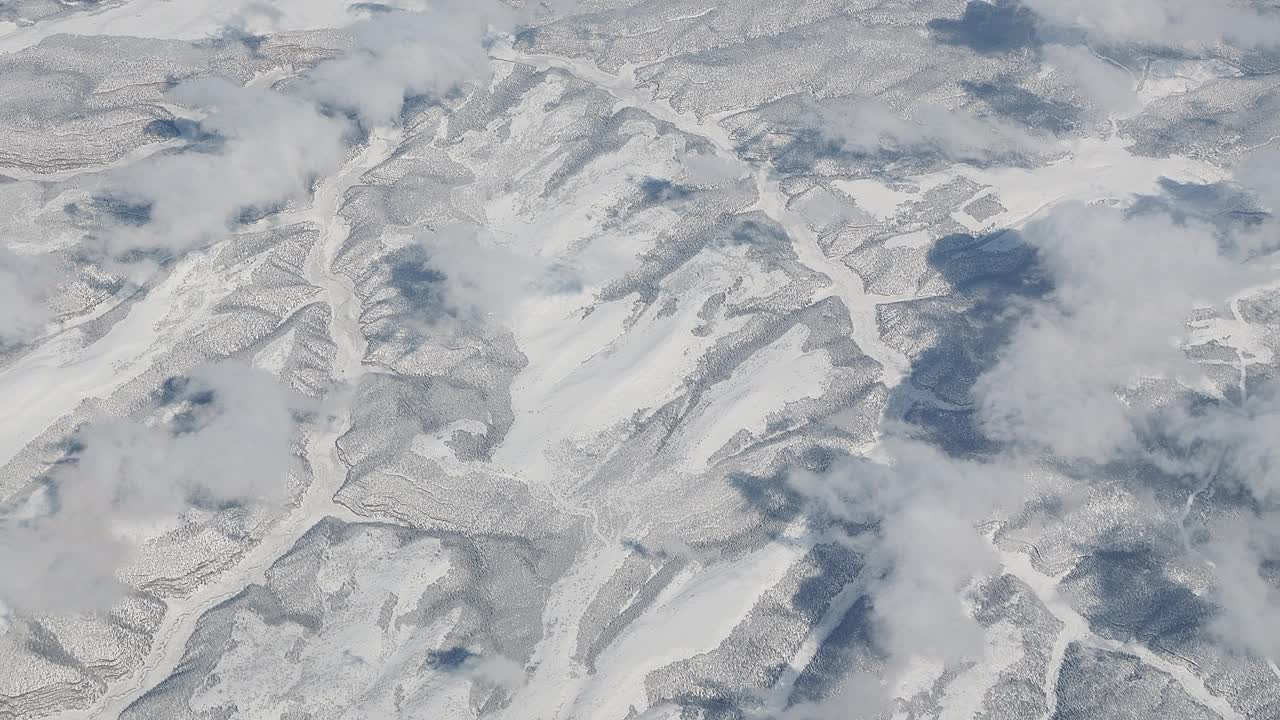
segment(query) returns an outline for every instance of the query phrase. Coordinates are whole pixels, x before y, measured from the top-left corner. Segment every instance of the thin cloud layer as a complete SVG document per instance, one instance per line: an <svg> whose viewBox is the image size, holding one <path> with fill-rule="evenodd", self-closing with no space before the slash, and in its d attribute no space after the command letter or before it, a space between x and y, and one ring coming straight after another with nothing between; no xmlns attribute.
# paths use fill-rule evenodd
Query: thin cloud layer
<svg viewBox="0 0 1280 720"><path fill-rule="evenodd" d="M433 5L423 12L407 13L400 12L380 13L352 27L356 48L344 57L320 64L301 83L301 94L320 105L352 113L367 127L391 125L398 121L406 98L425 95L440 97L463 83L485 81L492 71L483 41L492 25L509 25L514 16L495 3L482 2L474 3L451 2Z"/></svg>
<svg viewBox="0 0 1280 720"><path fill-rule="evenodd" d="M341 169L356 133L352 118L367 128L398 123L406 99L422 95L443 96L459 85L486 80L490 68L483 43L492 23L509 24L509 15L496 3L471 4L437 2L421 13L381 12L351 28L356 44L347 56L317 64L284 90L242 86L214 77L185 82L173 89L166 100L198 112L201 141L182 152L161 154L108 174L96 191L112 205L130 208L130 217L93 240L106 263L128 270L142 258L175 256L229 237L246 212L269 210L291 202L306 203L316 181ZM180 414L150 424L127 419L100 420L82 429L75 440L83 448L50 473L45 488L0 521L0 603L19 612L98 611L107 608L126 590L117 577L139 543L193 508L215 509L228 506L275 507L285 500L293 458L294 413L306 406L265 373L234 364L217 364L194 372L183 389ZM44 300L61 279L41 261L2 250L0 254L0 344L21 343L36 335L50 317Z"/></svg>
<svg viewBox="0 0 1280 720"><path fill-rule="evenodd" d="M1025 4L1045 20L1056 25L1083 29L1091 35L1110 40L1145 43L1163 46L1181 46L1215 44L1224 41L1247 47L1273 47L1280 44L1280 15L1276 11L1229 0L1127 0L1123 2L1103 0L1024 0Z"/></svg>
<svg viewBox="0 0 1280 720"><path fill-rule="evenodd" d="M491 71L485 46L490 29L511 29L518 15L496 2L436 2L419 12L390 11L377 13L350 28L355 44L348 55L317 64L284 91L238 85L217 77L186 81L168 93L167 101L198 113L201 140L183 152L162 154L106 174L96 190L108 204L129 209L121 221L88 242L107 268L140 282L152 264L228 238L247 213L267 211L293 202L306 203L316 181L337 171L346 160L355 131L351 118L366 128L398 124L406 99L422 96L443 97L462 84L486 81ZM51 318L47 297L63 279L44 258L19 255L0 247L0 346L19 345L35 337Z"/></svg>
<svg viewBox="0 0 1280 720"><path fill-rule="evenodd" d="M740 161L711 152L689 153L683 157L686 173L686 177L689 182L700 187L712 187L740 179L747 175L748 171Z"/></svg>
<svg viewBox="0 0 1280 720"><path fill-rule="evenodd" d="M966 583L998 569L998 557L976 527L988 519L1008 517L1033 496L1024 468L1028 457L1072 461L1083 472L1120 460L1152 464L1175 476L1232 486L1256 500L1260 509L1215 525L1213 538L1185 549L1207 563L1218 580L1211 597L1220 607L1208 630L1231 649L1266 655L1280 654L1280 633L1251 631L1280 619L1280 593L1259 571L1280 556L1275 506L1280 497L1280 454L1273 441L1280 428L1280 388L1266 383L1236 403L1223 396L1202 367L1187 357L1188 319L1196 310L1224 309L1229 299L1279 279L1272 262L1259 255L1278 232L1274 218L1245 230L1230 231L1172 215L1099 205L1064 204L1050 209L1020 233L1035 251L1051 292L1009 308L1019 319L994 365L979 377L971 392L981 429L1004 448L980 463L951 458L925 443L888 438L875 450L880 462L850 462L821 475L797 472L791 483L811 504L811 514L861 529L848 539L867 560L863 590L872 601L876 641L890 664L889 682L914 661L945 665L982 655L982 632L960 600ZM1269 207L1276 197L1274 157L1264 152L1243 163L1235 178ZM875 697L892 698L891 688L868 685L857 700L845 697L792 709L785 717L839 717ZM1126 394L1152 377L1176 382L1183 389L1163 404L1132 403ZM869 122L847 141L866 145L879 138L884 126ZM1079 59L1074 51L1050 52L1062 65ZM1123 85L1118 76L1106 81L1117 94ZM845 130L844 117L837 122L837 136Z"/></svg>
<svg viewBox="0 0 1280 720"><path fill-rule="evenodd" d="M107 181L108 190L146 208L149 221L143 225L118 229L108 237L112 254L138 249L159 249L177 254L226 237L243 210L270 206L287 201L305 199L314 179L339 167L345 156L345 122L325 115L313 103L264 89L243 87L220 79L211 78L187 82L170 93L174 102L205 111L201 129L215 137L217 148L210 152L188 152L163 156L116 173Z"/></svg>
<svg viewBox="0 0 1280 720"><path fill-rule="evenodd" d="M426 317L434 324L449 319L492 318L503 324L514 322L526 301L547 296L578 293L586 286L608 275L607 259L583 253L570 260L544 256L512 244L504 244L472 223L461 222L448 224L416 236L416 246L423 252L411 260L421 264L416 274L424 277L409 288L412 294L428 297L431 301Z"/></svg>
<svg viewBox="0 0 1280 720"><path fill-rule="evenodd" d="M1048 139L1024 127L993 118L977 117L962 110L951 111L933 104L922 108L909 118L901 116L881 100L838 98L812 101L804 116L805 124L819 129L823 137L850 152L876 154L887 151L908 153L935 152L956 161L984 161L1003 156L1040 153L1049 149Z"/></svg>
<svg viewBox="0 0 1280 720"><path fill-rule="evenodd" d="M1160 216L1129 216L1115 209L1066 205L1027 229L1025 236L1038 250L1056 288L1043 302L1031 307L998 363L978 381L973 391L987 432L1018 447L1098 464L1121 460L1152 463L1172 476L1194 477L1206 489L1218 484L1246 492L1256 507L1214 527L1212 537L1186 549L1209 564L1218 581L1212 596L1219 608L1210 630L1233 649L1267 656L1280 651L1280 634L1253 630L1273 626L1280 615L1280 596L1259 573L1280 554L1273 528L1278 518L1274 509L1280 496L1280 455L1273 440L1280 427L1280 389L1267 382L1236 401L1219 398L1202 369L1185 358L1186 318L1195 307L1222 308L1229 297L1277 279L1274 266L1234 250L1249 243L1226 243L1213 229ZM1132 404L1123 399L1126 388L1152 377L1177 380L1186 391L1162 405ZM1274 219L1250 232L1268 237L1277 233Z"/></svg>
<svg viewBox="0 0 1280 720"><path fill-rule="evenodd" d="M496 313L507 314L513 311L520 300L527 295L537 275L537 259L524 257L512 249L498 245L476 226L457 222L419 236L418 241L425 250L429 265L441 271L442 294L441 298L453 314L488 316Z"/></svg>
<svg viewBox="0 0 1280 720"><path fill-rule="evenodd" d="M1254 194L1263 207L1275 215L1280 215L1280 150L1269 146L1258 149L1247 156L1234 173L1235 181Z"/></svg>
<svg viewBox="0 0 1280 720"><path fill-rule="evenodd" d="M889 658L893 677L917 660L949 662L982 656L982 632L962 602L963 589L974 578L995 572L999 562L992 547L976 528L981 520L1004 516L1021 505L1026 490L1014 463L1001 465L954 460L926 443L889 438L877 448L878 461L848 461L821 475L805 472L793 473L789 483L811 502L816 516L835 520L846 528L858 528L845 540L865 555L864 590L872 599L876 644Z"/></svg>
<svg viewBox="0 0 1280 720"><path fill-rule="evenodd" d="M1129 115L1141 108L1135 90L1136 80L1128 71L1101 58L1085 47L1052 44L1042 47L1044 60L1067 78L1080 92L1083 97L1103 114Z"/></svg>
<svg viewBox="0 0 1280 720"><path fill-rule="evenodd" d="M1259 278L1256 271L1220 254L1211 228L1177 223L1165 216L1128 217L1123 210L1069 204L1052 210L1046 218L1027 225L1022 237L1037 250L1055 288L1046 301L1035 305L1018 327L998 363L978 380L975 391L985 429L995 438L1053 452L1064 457L1104 462L1138 446L1130 409L1118 393L1145 377L1177 378L1191 385L1203 385L1202 372L1187 359L1179 343L1186 335L1185 320L1196 307L1210 307Z"/></svg>
<svg viewBox="0 0 1280 720"><path fill-rule="evenodd" d="M382 12L350 28L356 44L348 55L317 64L286 91L240 86L215 78L186 82L171 93L170 101L205 112L200 128L212 137L210 149L163 156L111 175L103 190L145 208L148 221L137 227L117 228L109 237L108 249L116 255L132 250L163 250L177 254L227 236L245 211L269 209L291 201L305 201L315 181L341 168L354 130L343 113L348 113L367 128L397 124L407 98L423 95L443 96L458 85L485 80L490 70L483 42L491 24L507 17L490 4L438 3L421 12Z"/></svg>
<svg viewBox="0 0 1280 720"><path fill-rule="evenodd" d="M20 611L95 611L107 608L125 591L116 574L128 562L137 541L148 539L157 527L171 526L190 507L217 508L232 505L266 508L279 507L286 498L289 474L295 463L292 447L294 413L308 407L303 400L281 386L270 374L241 365L225 363L201 367L173 386L177 414L160 423L146 424L123 418L97 420L76 436L81 449L51 472L45 485L17 512L0 520L0 602Z"/></svg>
<svg viewBox="0 0 1280 720"><path fill-rule="evenodd" d="M1223 610L1210 620L1209 630L1216 639L1235 651L1274 658L1280 655L1280 589L1259 571L1260 565L1280 556L1280 532L1276 531L1280 518L1274 511L1262 518L1246 519L1219 528L1213 542L1201 551L1205 561L1212 563L1217 582L1212 598Z"/></svg>
<svg viewBox="0 0 1280 720"><path fill-rule="evenodd" d="M47 302L48 298L59 278L42 256L33 257L16 254L0 245L0 349L16 344L36 334L51 318L52 314Z"/></svg>

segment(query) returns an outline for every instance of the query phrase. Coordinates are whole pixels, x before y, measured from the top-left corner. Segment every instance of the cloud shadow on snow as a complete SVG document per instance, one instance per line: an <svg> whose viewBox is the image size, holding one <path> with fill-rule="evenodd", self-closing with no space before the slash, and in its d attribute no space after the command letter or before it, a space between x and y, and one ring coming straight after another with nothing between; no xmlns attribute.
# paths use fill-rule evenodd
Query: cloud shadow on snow
<svg viewBox="0 0 1280 720"><path fill-rule="evenodd" d="M930 21L927 26L938 41L949 45L965 47L982 54L1002 54L1022 49L1039 47L1040 43L1036 28L1036 18L1032 11L1011 0L1000 0L990 3L979 0L970 0L966 6L963 14L959 19L941 18Z"/></svg>

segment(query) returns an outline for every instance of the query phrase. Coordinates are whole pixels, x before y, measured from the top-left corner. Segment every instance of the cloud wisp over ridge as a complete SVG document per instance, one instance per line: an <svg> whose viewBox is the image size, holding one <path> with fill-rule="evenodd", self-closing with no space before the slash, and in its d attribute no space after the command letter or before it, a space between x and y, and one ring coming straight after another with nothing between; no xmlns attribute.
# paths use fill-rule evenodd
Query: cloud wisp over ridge
<svg viewBox="0 0 1280 720"><path fill-rule="evenodd" d="M187 376L169 381L169 395L153 422L145 423L126 418L100 418L80 429L68 459L52 468L33 494L0 522L0 602L22 612L95 611L107 609L127 591L116 575L129 563L138 543L164 532L186 511L241 506L248 512L277 509L288 499L290 475L300 473L294 452L295 414L310 410L310 403L282 387L272 375L235 362L201 366Z"/></svg>
<svg viewBox="0 0 1280 720"><path fill-rule="evenodd" d="M440 99L462 84L485 80L490 69L484 45L493 22L506 26L514 16L497 3L434 3L420 12L379 12L349 29L355 44L349 53L319 63L278 88L244 86L213 76L176 85L167 100L200 113L201 146L147 158L105 175L98 189L101 196L140 209L138 222L116 223L95 240L102 264L142 278L151 259L179 256L232 237L245 210L268 210L287 203L308 203L315 182L343 167L360 130L399 124L406 99L424 95ZM266 372L232 362L203 365L169 389L177 395L147 423L127 418L101 418L80 429L68 459L54 467L38 490L0 518L0 602L21 612L102 611L129 589L117 579L141 543L190 513L244 506L246 512L282 506L300 473L295 454L297 415L315 409ZM4 250L0 258L0 294L0 342L20 343L35 336L49 317L41 302L48 288L63 280L39 261Z"/></svg>
<svg viewBox="0 0 1280 720"><path fill-rule="evenodd" d="M1280 43L1280 13L1259 4L1226 0L1134 0L1118 3L1101 0L1024 0L1025 4L1047 22L1068 28L1077 28L1103 40L1142 43L1168 47L1213 45L1225 41L1244 47L1274 47Z"/></svg>
<svg viewBox="0 0 1280 720"><path fill-rule="evenodd" d="M951 456L916 438L912 425L888 424L879 446L868 459L841 462L822 475L798 470L790 480L819 522L861 528L845 539L867 558L870 572L861 589L872 601L877 647L899 672L914 660L946 664L982 657L981 630L962 604L966 583L997 571L1001 564L982 527L1015 514L1042 491L1033 480L1038 467L1069 465L1081 483L1107 477L1116 462L1158 467L1170 483L1183 476L1244 491L1252 500L1252 509L1218 523L1211 536L1190 542L1186 550L1197 562L1209 561L1217 583L1210 596L1219 610L1207 630L1229 648L1266 657L1280 653L1280 635L1248 629L1273 626L1280 617L1280 593L1262 575L1280 551L1280 538L1273 529L1280 518L1280 453L1272 442L1280 416L1279 387L1272 379L1249 385L1246 397L1225 396L1188 353L1191 317L1280 281L1273 254L1259 253L1280 230L1275 217L1224 238L1221 229L1190 219L1107 206L1067 203L1048 208L1019 233L1034 250L1051 289L1044 297L1020 300L1016 327L996 359L971 388L973 409L981 429L998 448L976 459ZM1263 201L1272 193L1270 165L1247 161L1236 178ZM796 707L787 717L819 719L850 705L846 696L815 706ZM1164 402L1134 401L1133 392L1151 381L1173 383ZM864 699L889 690L877 685L863 691Z"/></svg>
<svg viewBox="0 0 1280 720"><path fill-rule="evenodd" d="M279 90L240 86L214 78L185 82L170 93L173 102L205 112L200 128L220 140L210 152L182 152L139 163L107 178L105 192L122 196L149 209L151 221L139 227L119 229L109 238L109 250L158 249L181 252L227 235L245 210L268 208L291 201L305 202L314 181L334 172L343 164L354 128L347 116L367 128L396 125L407 98L424 95L440 98L462 84L484 81L490 71L483 43L492 23L504 18L497 5L452 3L434 4L420 12L392 11L379 13L350 27L354 47L342 56L319 63Z"/></svg>
<svg viewBox="0 0 1280 720"><path fill-rule="evenodd" d="M823 137L848 152L871 155L886 152L905 154L934 153L958 162L983 162L1005 157L1045 153L1053 149L1051 139L1042 133L992 117L977 117L964 110L951 110L935 105L922 106L912 117L907 118L877 98L831 98L810 101L803 115L804 124L818 129Z"/></svg>

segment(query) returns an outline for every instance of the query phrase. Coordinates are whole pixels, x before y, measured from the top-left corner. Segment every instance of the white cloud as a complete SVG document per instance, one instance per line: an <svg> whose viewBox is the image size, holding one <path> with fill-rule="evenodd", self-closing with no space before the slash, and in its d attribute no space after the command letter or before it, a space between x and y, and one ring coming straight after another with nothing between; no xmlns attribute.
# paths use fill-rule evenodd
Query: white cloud
<svg viewBox="0 0 1280 720"><path fill-rule="evenodd" d="M1212 563L1217 582L1211 597L1223 610L1212 618L1209 628L1214 637L1231 649L1272 658L1280 657L1280 589L1259 574L1259 566L1265 560L1280 557L1280 536L1275 532L1280 516L1271 513L1215 528L1215 538L1204 550L1207 560Z"/></svg>
<svg viewBox="0 0 1280 720"><path fill-rule="evenodd" d="M178 253L225 238L243 209L262 207L292 199L305 199L314 178L327 174L341 165L345 156L345 122L324 115L312 103L260 88L246 88L216 78L186 82L171 93L171 101L206 111L201 127L224 140L214 152L187 152L162 156L109 175L106 190L150 207L150 223L137 227L118 228L109 238L111 251L163 248Z"/></svg>
<svg viewBox="0 0 1280 720"><path fill-rule="evenodd" d="M734 158L726 157L712 151L698 153L689 153L683 156L687 180L694 185L702 187L714 187L743 178L749 173L743 163Z"/></svg>
<svg viewBox="0 0 1280 720"><path fill-rule="evenodd" d="M1105 462L1121 458L1153 463L1171 474L1245 490L1264 510L1226 515L1214 513L1209 537L1187 547L1208 562L1217 580L1211 599L1222 608L1209 629L1230 648L1265 654L1280 654L1280 634L1258 630L1273 627L1280 616L1280 593L1260 575L1260 566L1280 556L1272 507L1280 495L1280 454L1273 441L1280 429L1280 385L1251 386L1247 399L1192 405L1189 396L1172 396L1160 407L1130 406L1118 392L1146 377L1174 378L1191 388L1213 387L1183 351L1188 314L1196 307L1220 307L1239 291L1275 280L1275 269L1250 258L1253 246L1276 233L1274 220L1224 243L1217 229L1191 223L1179 224L1164 216L1130 216L1117 209L1072 205L1055 208L1045 219L1029 224L1022 236L1039 251L1042 264L1054 286L1044 301L1031 304L996 365L979 379L973 390L986 431L1021 448L1047 451L1062 458ZM1237 180L1267 197L1274 175L1265 158L1237 173ZM1139 439L1156 432L1162 441L1152 448Z"/></svg>
<svg viewBox="0 0 1280 720"><path fill-rule="evenodd" d="M1141 108L1135 90L1135 80L1129 72L1098 57L1084 46L1048 45L1043 48L1044 59L1052 66L1067 77L1071 83L1078 87L1083 97L1105 114L1129 115Z"/></svg>
<svg viewBox="0 0 1280 720"><path fill-rule="evenodd" d="M1104 461L1137 447L1132 414L1117 392L1145 377L1181 378L1194 385L1204 373L1185 358L1179 343L1186 337L1185 320L1195 307L1217 304L1258 277L1253 270L1220 254L1211 228L1177 224L1163 216L1126 217L1123 211L1111 208L1068 205L1053 209L1047 217L1028 225L1022 237L1037 250L1055 288L1045 302L1035 304L1013 334L998 363L979 379L974 389L985 429L994 437L1052 451L1065 457Z"/></svg>
<svg viewBox="0 0 1280 720"><path fill-rule="evenodd" d="M200 127L221 139L212 150L165 155L111 174L104 189L150 207L150 222L139 227L119 228L110 236L110 251L160 248L179 253L224 238L243 210L267 208L291 200L305 201L314 181L337 170L345 160L350 127L346 119L329 114L334 109L353 113L366 127L397 124L406 98L421 94L441 95L462 84L486 79L490 64L483 44L490 24L507 17L496 4L433 3L423 12L383 12L350 28L356 43L346 56L320 63L302 76L289 94L210 78L186 82L170 93L170 101L205 112Z"/></svg>
<svg viewBox="0 0 1280 720"><path fill-rule="evenodd" d="M930 446L888 438L877 450L884 462L853 462L820 476L798 473L792 483L819 509L841 520L875 529L849 539L867 558L862 582L873 601L876 639L890 659L890 679L913 660L944 664L982 653L982 632L960 601L965 583L998 567L991 547L975 527L985 519L1007 517L1031 496L1019 459L1048 453L1062 459L1104 462L1122 457L1159 463L1177 474L1206 477L1218 457L1224 458L1216 482L1236 482L1265 504L1280 498L1280 456L1273 439L1280 430L1280 389L1255 391L1241 408L1225 403L1195 410L1176 399L1159 409L1132 407L1120 398L1120 391L1146 377L1177 378L1189 386L1210 387L1183 349L1188 315L1199 306L1219 306L1231 295L1275 274L1222 244L1218 229L1151 214L1134 215L1114 207L1062 205L1026 227L1022 238L1037 250L1041 267L1053 284L1049 294L1020 308L1022 316L997 363L979 379L972 392L985 431L1011 443L1009 450L981 463L952 459ZM1213 563L1219 584L1212 597L1224 608L1213 629L1230 647L1280 653L1280 634L1251 637L1248 628L1273 622L1280 610L1280 595L1259 574L1259 563L1280 553L1272 515L1245 516L1237 533L1227 532L1200 549ZM1156 428L1176 446L1197 451L1170 454L1143 447L1138 435ZM838 704L826 703L796 711L794 717L840 717Z"/></svg>
<svg viewBox="0 0 1280 720"><path fill-rule="evenodd" d="M1167 46L1213 44L1225 40L1244 46L1275 46L1280 43L1280 15L1273 11L1265 11L1229 0L1126 0L1120 3L1113 0L1024 0L1025 4L1046 20L1054 24L1081 28L1093 35L1114 40L1150 43Z"/></svg>
<svg viewBox="0 0 1280 720"><path fill-rule="evenodd" d="M1192 462L1197 475L1214 474L1218 483L1239 485L1266 508L1280 501L1280 447L1274 440L1280 436L1280 385L1272 381L1256 389L1241 404L1223 403L1194 411L1183 405L1172 406L1151 420L1152 425L1177 440L1182 448L1204 447L1212 451L1193 454L1194 461L1181 460L1184 467Z"/></svg>
<svg viewBox="0 0 1280 720"><path fill-rule="evenodd" d="M441 273L443 293L441 299L452 315L492 317L504 322L512 320L523 302L530 297L565 292L577 292L580 288L580 277L572 268L540 255L524 252L518 247L502 244L473 224L454 223L420 235L416 239L426 252L426 266Z"/></svg>
<svg viewBox="0 0 1280 720"><path fill-rule="evenodd" d="M524 667L519 663L502 655L492 655L473 659L464 664L463 672L476 682L510 691L520 688L527 682L527 674Z"/></svg>
<svg viewBox="0 0 1280 720"><path fill-rule="evenodd" d="M509 25L515 16L496 3L497 2L444 2L432 4L422 12L381 12L352 27L357 46L347 56L321 64L308 74L300 86L303 95L321 104L353 112L367 126L391 125L398 121L406 97L421 95L442 96L461 84L486 80L492 72L487 52L482 42L493 24Z"/></svg>
<svg viewBox="0 0 1280 720"><path fill-rule="evenodd" d="M811 102L805 113L806 124L818 129L824 137L848 150L867 153L886 151L921 152L934 151L956 161L976 161L1011 155L1045 152L1051 149L1049 138L1019 126L994 118L978 117L961 110L952 111L936 105L927 105L915 111L911 117L903 117L879 99L833 98Z"/></svg>
<svg viewBox="0 0 1280 720"><path fill-rule="evenodd" d="M1235 180L1253 192L1264 207L1273 214L1280 215L1280 151L1272 147L1265 147L1249 154L1234 171Z"/></svg>
<svg viewBox="0 0 1280 720"><path fill-rule="evenodd" d="M863 552L867 563L862 574L865 591L872 597L878 647L888 653L894 673L902 671L915 660L946 662L982 656L982 631L961 601L962 590L972 579L993 573L999 565L993 549L976 527L982 521L1003 515L1020 506L1026 492L1015 464L997 465L951 459L935 448L920 442L886 439L877 450L884 462L858 461L845 463L822 475L795 473L790 482L801 494L809 498L821 515L875 529L849 539L852 545Z"/></svg>
<svg viewBox="0 0 1280 720"><path fill-rule="evenodd" d="M278 507L286 498L288 473L293 466L294 411L308 405L264 372L230 362L202 367L192 373L183 390L186 414L167 423L145 424L127 419L103 419L89 425L77 437L83 448L73 462L53 469L47 489L36 493L20 512L5 518L0 526L0 576L7 581L0 591L5 603L21 611L102 610L117 599L123 589L115 576L133 552L131 535L157 523L167 524L192 505L244 504L259 507Z"/></svg>
<svg viewBox="0 0 1280 720"><path fill-rule="evenodd" d="M43 256L18 255L0 245L0 349L10 344L16 344L37 333L51 318L52 313L47 303L48 297L60 279Z"/></svg>
<svg viewBox="0 0 1280 720"><path fill-rule="evenodd" d="M185 82L170 92L167 101L199 111L201 127L212 139L185 152L160 154L106 175L97 190L113 200L144 208L145 222L121 222L90 241L112 270L136 281L144 279L155 260L134 250L174 256L227 238L245 210L266 210L291 201L306 203L316 181L337 171L346 160L353 127L333 110L352 112L366 127L397 123L406 97L423 94L443 95L459 85L486 80L490 69L484 42L492 24L508 28L517 16L496 2L459 2L431 2L422 12L382 11L350 28L355 41L349 55L317 64L283 93L260 87L243 87L215 77ZM0 250L0 343L19 343L32 338L50 317L43 301L61 278L36 261Z"/></svg>

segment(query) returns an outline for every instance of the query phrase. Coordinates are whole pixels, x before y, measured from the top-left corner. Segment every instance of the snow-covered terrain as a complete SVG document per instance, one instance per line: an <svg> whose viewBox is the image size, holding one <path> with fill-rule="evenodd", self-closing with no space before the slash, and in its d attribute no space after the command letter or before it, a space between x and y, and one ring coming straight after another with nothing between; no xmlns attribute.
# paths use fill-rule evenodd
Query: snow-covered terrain
<svg viewBox="0 0 1280 720"><path fill-rule="evenodd" d="M1150 0L1119 16L1098 0L805 0L492 0L214 2L14 0L0 7L0 520L0 718L500 718L506 720L1280 718L1279 355L1280 15L1265 2Z"/></svg>

